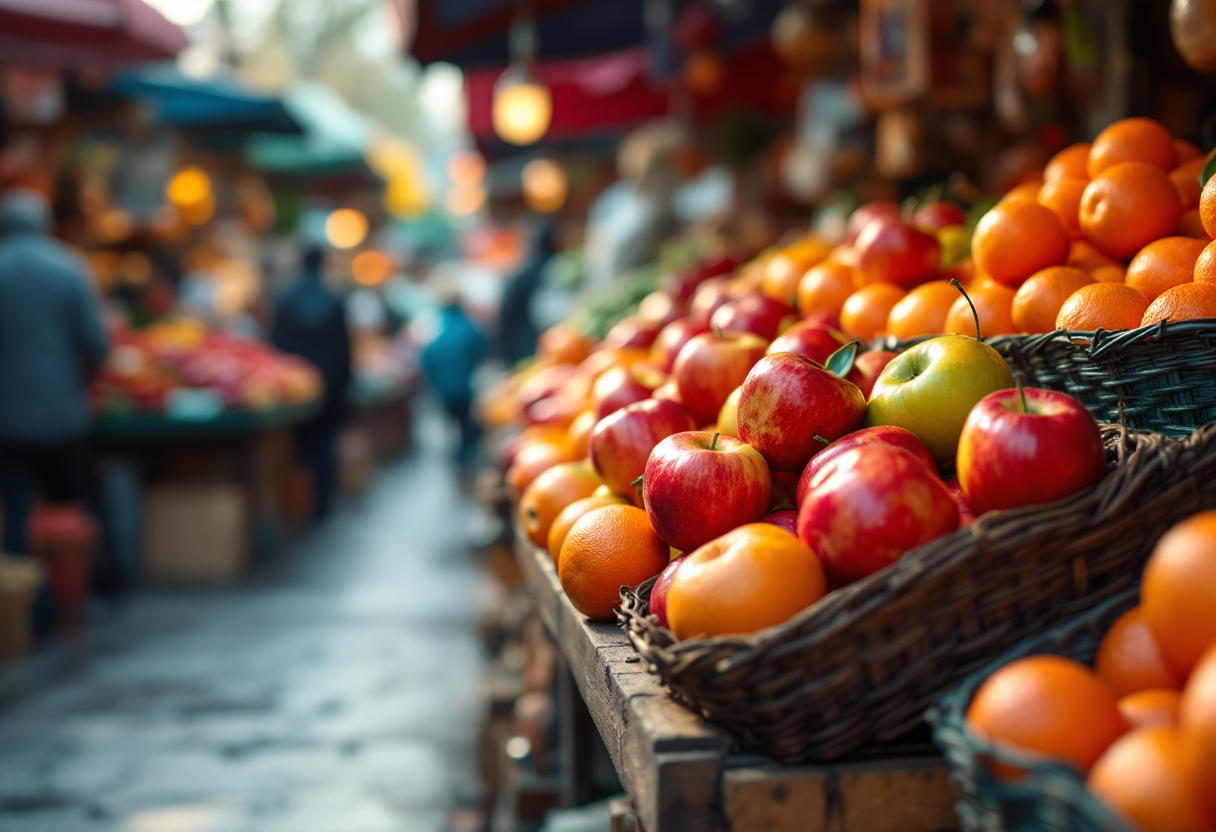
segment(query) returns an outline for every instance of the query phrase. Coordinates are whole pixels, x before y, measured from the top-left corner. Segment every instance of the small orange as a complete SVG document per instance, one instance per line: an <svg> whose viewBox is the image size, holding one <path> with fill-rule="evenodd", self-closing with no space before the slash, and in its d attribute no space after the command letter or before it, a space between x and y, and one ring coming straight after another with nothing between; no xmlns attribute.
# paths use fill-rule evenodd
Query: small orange
<svg viewBox="0 0 1216 832"><path fill-rule="evenodd" d="M818 601L826 593L826 580L821 562L807 545L789 531L769 523L754 523L739 527L702 546L687 556L673 576L667 595L667 616L670 629L681 639L732 634L749 634L782 623Z"/></svg>
<svg viewBox="0 0 1216 832"><path fill-rule="evenodd" d="M1169 725L1174 726L1178 725L1181 701L1181 695L1178 690L1168 689L1150 689L1127 695L1120 699L1118 704L1120 712L1132 730L1160 725Z"/></svg>
<svg viewBox="0 0 1216 832"><path fill-rule="evenodd" d="M1038 194L1038 202L1056 213L1062 220L1071 237L1076 237L1080 234L1079 211L1082 195L1089 180L1073 179L1058 179L1044 184Z"/></svg>
<svg viewBox="0 0 1216 832"><path fill-rule="evenodd" d="M1201 221L1204 228L1209 237L1216 238L1216 175L1207 181L1201 190L1199 208Z"/></svg>
<svg viewBox="0 0 1216 832"><path fill-rule="evenodd" d="M1205 284L1216 284L1216 242L1209 242L1196 260L1193 275L1194 282Z"/></svg>
<svg viewBox="0 0 1216 832"><path fill-rule="evenodd" d="M1194 159L1203 157L1203 152L1195 145L1188 141L1180 139L1174 139L1174 146L1176 154L1176 164L1180 165Z"/></svg>
<svg viewBox="0 0 1216 832"><path fill-rule="evenodd" d="M1183 284L1192 282L1196 261L1205 246L1205 242L1186 237L1174 236L1153 241L1140 250L1129 263L1124 282L1139 291L1151 302L1167 290Z"/></svg>
<svg viewBox="0 0 1216 832"><path fill-rule="evenodd" d="M1099 266L1091 271L1090 275L1095 282L1104 283L1123 283L1125 279L1126 273L1125 268L1121 265L1108 265L1106 266Z"/></svg>
<svg viewBox="0 0 1216 832"><path fill-rule="evenodd" d="M558 464L573 460L572 451L564 441L539 441L528 444L519 450L507 471L505 479L513 495L521 495L537 476L546 470Z"/></svg>
<svg viewBox="0 0 1216 832"><path fill-rule="evenodd" d="M1087 779L1088 790L1118 815L1127 819L1133 827L1141 832L1211 832L1213 819L1200 804L1198 797L1184 780L1179 733L1174 727L1166 725L1136 730L1119 739L1095 764Z"/></svg>
<svg viewBox="0 0 1216 832"><path fill-rule="evenodd" d="M587 456L590 435L592 430L597 422L594 411L588 409L579 414L571 423L566 434L566 442L574 459L582 459Z"/></svg>
<svg viewBox="0 0 1216 832"><path fill-rule="evenodd" d="M1202 223L1200 211L1196 206L1184 211L1179 223L1177 231L1179 235L1202 240L1206 243L1212 241Z"/></svg>
<svg viewBox="0 0 1216 832"><path fill-rule="evenodd" d="M1049 161L1044 169L1043 178L1045 184L1062 179L1078 179L1087 181L1090 177L1088 171L1088 160L1091 150L1091 143L1084 142L1070 145L1055 154Z"/></svg>
<svg viewBox="0 0 1216 832"><path fill-rule="evenodd" d="M1112 626L1102 641L1095 663L1095 672L1118 694L1122 696L1150 689L1180 689L1184 679L1167 664L1152 632L1143 618L1142 611L1138 606L1120 617Z"/></svg>
<svg viewBox="0 0 1216 832"><path fill-rule="evenodd" d="M575 522L590 511L610 505L630 505L630 501L625 497L614 494L601 494L597 488L597 493L573 502L561 510L550 526L547 538L547 549L556 567L562 545Z"/></svg>
<svg viewBox="0 0 1216 832"><path fill-rule="evenodd" d="M1152 165L1138 162L1125 162L1105 169L1088 184L1082 196L1079 216L1082 234L1104 253L1113 257L1129 257L1149 243L1173 233L1181 217L1182 207L1176 190L1166 174Z"/></svg>
<svg viewBox="0 0 1216 832"><path fill-rule="evenodd" d="M1164 172L1172 170L1176 165L1176 155L1172 137L1168 130L1158 122L1147 118L1127 118L1113 123L1099 133L1092 144L1087 166L1089 177L1094 178L1107 169L1119 163L1135 162L1151 165Z"/></svg>
<svg viewBox="0 0 1216 832"><path fill-rule="evenodd" d="M1012 319L1012 303L1016 293L1014 289L997 283L993 283L980 287L974 288L968 293L979 317L981 332L984 339L995 335L1017 333L1017 328ZM945 334L963 334L976 337L974 316L965 298L957 297L947 313L944 329Z"/></svg>
<svg viewBox="0 0 1216 832"><path fill-rule="evenodd" d="M1156 298L1149 306L1142 319L1142 325L1156 324L1163 320L1174 322L1187 320L1216 318L1216 285L1205 283L1187 283L1168 290Z"/></svg>
<svg viewBox="0 0 1216 832"><path fill-rule="evenodd" d="M886 331L902 339L943 332L949 310L960 297L959 292L949 282L938 280L923 284L913 289L892 308L888 319Z"/></svg>
<svg viewBox="0 0 1216 832"><path fill-rule="evenodd" d="M812 267L823 261L832 249L832 245L814 236L809 236L801 239L774 254L765 264L760 289L763 294L782 303L791 304L797 291L801 278Z"/></svg>
<svg viewBox="0 0 1216 832"><path fill-rule="evenodd" d="M549 530L554 520L563 509L575 501L591 496L601 483L592 466L585 462L564 462L553 466L540 474L524 491L519 504L519 514L521 525L535 545L542 547L547 545Z"/></svg>
<svg viewBox="0 0 1216 832"><path fill-rule="evenodd" d="M538 338L536 352L539 357L551 359L555 364L578 364L587 358L591 351L594 342L579 330L567 323L559 323L544 331Z"/></svg>
<svg viewBox="0 0 1216 832"><path fill-rule="evenodd" d="M1189 674L1208 648L1216 642L1216 549L1216 510L1195 515L1170 529L1158 542L1146 566L1143 578L1141 604L1144 616L1169 664L1181 674Z"/></svg>
<svg viewBox="0 0 1216 832"><path fill-rule="evenodd" d="M1061 657L1044 655L1023 658L1001 668L984 682L967 711L966 722L971 730L995 743L1066 762L1086 772L1126 730L1126 724L1118 709L1116 696L1102 680L1081 664ZM1011 779L1017 773L1004 767L996 773L1004 779Z"/></svg>
<svg viewBox="0 0 1216 832"><path fill-rule="evenodd" d="M1201 191L1199 179L1200 174L1206 163L1206 159L1198 158L1182 164L1169 173L1169 177L1178 192L1180 200L1184 209L1196 208L1199 204Z"/></svg>
<svg viewBox="0 0 1216 832"><path fill-rule="evenodd" d="M1189 779L1216 818L1216 644L1204 656L1190 677L1179 708L1179 725L1182 741L1183 763Z"/></svg>
<svg viewBox="0 0 1216 832"><path fill-rule="evenodd" d="M880 282L868 285L857 290L843 304L840 317L843 330L848 336L864 341L869 341L884 331L892 308L907 294L905 290L891 283Z"/></svg>
<svg viewBox="0 0 1216 832"><path fill-rule="evenodd" d="M596 621L613 619L613 607L619 603L619 593L621 585L636 586L659 573L670 561L670 549L655 533L644 510L631 506L613 505L594 509L578 519L569 531L559 553L558 573L561 586L577 610Z"/></svg>
<svg viewBox="0 0 1216 832"><path fill-rule="evenodd" d="M1123 261L1108 256L1099 251L1089 242L1082 238L1071 241L1070 251L1066 265L1090 272L1102 266L1117 266L1123 268Z"/></svg>
<svg viewBox="0 0 1216 832"><path fill-rule="evenodd" d="M797 305L801 314L805 316L815 313L821 313L839 316L845 301L855 291L854 276L854 269L841 263L827 261L811 267L799 281L797 291Z"/></svg>
<svg viewBox="0 0 1216 832"><path fill-rule="evenodd" d="M1056 329L1083 331L1094 331L1098 329L1121 330L1138 328L1149 303L1140 292L1121 283L1098 282L1081 288L1071 295L1062 306L1056 320Z"/></svg>
<svg viewBox="0 0 1216 832"><path fill-rule="evenodd" d="M1093 278L1082 270L1066 266L1053 266L1038 272L1027 280L1017 291L1012 302L1011 312L1013 323L1019 332L1034 334L1050 332L1054 330L1057 317L1060 309L1068 297L1081 288L1094 282Z"/></svg>
<svg viewBox="0 0 1216 832"><path fill-rule="evenodd" d="M999 203L983 216L976 227L972 240L972 255L977 269L997 282L1017 288L1027 277L1046 267L1063 264L1068 257L1070 246L1068 232L1063 222L1054 211L1030 200Z"/></svg>
<svg viewBox="0 0 1216 832"><path fill-rule="evenodd" d="M1005 203L1017 201L1023 201L1034 202L1038 200L1041 187L1041 182L1030 181L1021 183L1013 187L1003 195L999 201L1001 203Z"/></svg>

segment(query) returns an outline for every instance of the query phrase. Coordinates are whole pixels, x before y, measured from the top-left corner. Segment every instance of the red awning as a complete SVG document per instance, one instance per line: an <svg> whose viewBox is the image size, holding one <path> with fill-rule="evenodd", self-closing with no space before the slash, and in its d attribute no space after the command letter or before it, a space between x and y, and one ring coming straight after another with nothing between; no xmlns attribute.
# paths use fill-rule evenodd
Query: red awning
<svg viewBox="0 0 1216 832"><path fill-rule="evenodd" d="M0 54L6 62L44 66L60 69L92 69L146 61L170 59L188 45L188 39L182 30L140 0L0 0Z"/></svg>

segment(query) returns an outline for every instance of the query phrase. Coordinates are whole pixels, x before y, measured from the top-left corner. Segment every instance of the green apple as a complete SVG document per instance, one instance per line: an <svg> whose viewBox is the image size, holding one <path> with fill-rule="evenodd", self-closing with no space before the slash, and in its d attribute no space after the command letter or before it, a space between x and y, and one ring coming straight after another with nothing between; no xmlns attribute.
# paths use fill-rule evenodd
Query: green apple
<svg viewBox="0 0 1216 832"><path fill-rule="evenodd" d="M939 466L948 463L955 457L962 428L972 408L988 394L1015 386L1012 374L1007 364L996 350L976 338L965 335L947 335L923 342L909 349L890 361L876 380L866 412L866 426L894 425L912 432L924 443Z"/></svg>

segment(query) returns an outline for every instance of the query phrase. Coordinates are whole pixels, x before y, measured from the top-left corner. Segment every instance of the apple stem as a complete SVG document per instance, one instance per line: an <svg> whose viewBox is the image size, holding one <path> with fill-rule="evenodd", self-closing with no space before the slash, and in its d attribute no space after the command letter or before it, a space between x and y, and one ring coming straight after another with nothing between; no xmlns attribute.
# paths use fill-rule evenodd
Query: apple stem
<svg viewBox="0 0 1216 832"><path fill-rule="evenodd" d="M644 474L640 475L631 482L630 485L636 487L643 484L644 480Z"/></svg>
<svg viewBox="0 0 1216 832"><path fill-rule="evenodd" d="M712 438L710 448L711 451L715 451L718 440L720 436L720 432L715 432Z"/></svg>
<svg viewBox="0 0 1216 832"><path fill-rule="evenodd" d="M817 434L813 436L814 440L819 442L826 446L830 444L830 441L820 435Z"/></svg>
<svg viewBox="0 0 1216 832"><path fill-rule="evenodd" d="M1015 380L1016 388L1018 392L1023 410L1022 413L1029 413L1029 409L1024 389L1025 381L1024 373L1019 372L1015 374Z"/></svg>
<svg viewBox="0 0 1216 832"><path fill-rule="evenodd" d="M723 339L723 334L722 330L720 326L714 326L711 328L715 339L719 340Z"/></svg>
<svg viewBox="0 0 1216 832"><path fill-rule="evenodd" d="M957 278L952 278L949 283L960 292L970 308L973 316L977 340L982 340L979 317L975 306L967 293Z"/></svg>

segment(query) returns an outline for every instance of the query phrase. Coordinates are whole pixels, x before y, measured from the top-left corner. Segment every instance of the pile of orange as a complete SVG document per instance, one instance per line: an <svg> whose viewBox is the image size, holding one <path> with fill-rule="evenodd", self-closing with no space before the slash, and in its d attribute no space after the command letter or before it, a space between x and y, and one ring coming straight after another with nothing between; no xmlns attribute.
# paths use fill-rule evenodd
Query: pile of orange
<svg viewBox="0 0 1216 832"><path fill-rule="evenodd" d="M1197 515L1170 530L1158 544L1145 570L1140 605L1119 618L1104 637L1093 669L1059 656L1034 656L1011 663L990 677L977 693L966 715L970 729L995 743L1032 755L1049 757L1070 764L1085 776L1089 791L1142 832L1213 832L1216 828L1216 511ZM1020 772L1003 765L996 773L1007 780L1019 777Z"/></svg>

